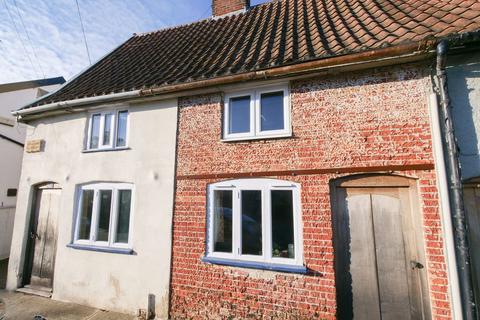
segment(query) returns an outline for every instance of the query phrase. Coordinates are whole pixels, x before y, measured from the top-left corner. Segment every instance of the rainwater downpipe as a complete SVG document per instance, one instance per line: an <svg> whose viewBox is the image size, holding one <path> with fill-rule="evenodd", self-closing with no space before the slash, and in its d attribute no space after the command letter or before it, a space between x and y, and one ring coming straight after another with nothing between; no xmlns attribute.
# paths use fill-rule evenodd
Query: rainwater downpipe
<svg viewBox="0 0 480 320"><path fill-rule="evenodd" d="M448 41L441 41L437 46L437 57L436 76L440 106L440 121L444 143L446 147L445 157L448 177L449 194L454 241L460 291L462 300L462 304L463 318L467 320L476 320L475 304L473 294L467 227L463 198L463 193L457 146L454 134L453 122L451 112L450 98L448 94L448 90L446 66L448 47Z"/></svg>

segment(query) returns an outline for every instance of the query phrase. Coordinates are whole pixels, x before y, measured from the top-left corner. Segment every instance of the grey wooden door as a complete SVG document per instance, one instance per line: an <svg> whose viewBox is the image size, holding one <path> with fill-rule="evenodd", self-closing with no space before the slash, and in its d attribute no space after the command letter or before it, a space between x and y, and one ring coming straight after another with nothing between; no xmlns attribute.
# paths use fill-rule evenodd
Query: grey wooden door
<svg viewBox="0 0 480 320"><path fill-rule="evenodd" d="M468 226L470 251L471 259L473 287L477 308L477 313L480 313L479 303L480 305L480 189L478 184L470 184L465 186L464 191L464 200L467 219Z"/></svg>
<svg viewBox="0 0 480 320"><path fill-rule="evenodd" d="M34 211L36 223L30 231L30 236L33 242L33 259L31 269L30 285L43 287L52 288L54 271L54 264L56 251L57 231L57 221L59 206L61 189L55 187L55 185L50 185L38 188L36 198L36 203Z"/></svg>
<svg viewBox="0 0 480 320"><path fill-rule="evenodd" d="M339 318L344 319L392 320L401 319L426 319L422 295L422 277L426 276L418 254L415 231L412 219L412 209L409 188L356 188L337 188L336 235L336 271L345 273L337 278L337 289L341 292L336 296L344 301L339 301Z"/></svg>

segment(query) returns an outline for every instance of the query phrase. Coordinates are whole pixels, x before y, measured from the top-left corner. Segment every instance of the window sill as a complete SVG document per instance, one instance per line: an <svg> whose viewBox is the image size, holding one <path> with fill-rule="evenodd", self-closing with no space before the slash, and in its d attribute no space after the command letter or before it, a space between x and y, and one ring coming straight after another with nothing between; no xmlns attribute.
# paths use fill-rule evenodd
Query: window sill
<svg viewBox="0 0 480 320"><path fill-rule="evenodd" d="M210 257L204 257L200 260L205 263L236 267L255 269L264 270L275 271L289 273L306 274L308 269L304 266L292 265L280 264L257 262L243 261L218 258Z"/></svg>
<svg viewBox="0 0 480 320"><path fill-rule="evenodd" d="M111 148L99 149L95 149L87 150L89 149L83 150L82 149L82 153L89 153L106 152L123 151L127 150L131 150L131 148L127 147L122 147L118 148Z"/></svg>
<svg viewBox="0 0 480 320"><path fill-rule="evenodd" d="M224 137L220 140L223 142L245 142L259 140L268 140L273 139L288 138L292 138L293 134L289 132L290 133L286 133L267 135L252 136L242 137L238 137L232 138Z"/></svg>
<svg viewBox="0 0 480 320"><path fill-rule="evenodd" d="M78 250L92 251L97 252L110 253L128 255L133 255L134 253L133 249L118 248L108 247L104 247L94 246L75 244L68 244L67 247L70 248Z"/></svg>

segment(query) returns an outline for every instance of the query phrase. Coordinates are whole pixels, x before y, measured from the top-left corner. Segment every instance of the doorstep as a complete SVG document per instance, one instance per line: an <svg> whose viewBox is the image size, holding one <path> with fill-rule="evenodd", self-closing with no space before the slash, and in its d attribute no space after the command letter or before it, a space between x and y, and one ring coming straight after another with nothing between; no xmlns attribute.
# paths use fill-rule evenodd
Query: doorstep
<svg viewBox="0 0 480 320"><path fill-rule="evenodd" d="M35 295L40 296L46 298L51 298L52 294L52 290L53 289L44 287L29 285L27 285L22 288L19 288L15 291L20 292L26 294Z"/></svg>

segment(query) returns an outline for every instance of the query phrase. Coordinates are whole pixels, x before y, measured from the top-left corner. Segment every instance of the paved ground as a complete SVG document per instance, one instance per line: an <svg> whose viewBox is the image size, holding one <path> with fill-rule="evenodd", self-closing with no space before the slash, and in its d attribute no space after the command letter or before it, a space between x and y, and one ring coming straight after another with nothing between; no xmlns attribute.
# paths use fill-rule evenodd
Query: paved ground
<svg viewBox="0 0 480 320"><path fill-rule="evenodd" d="M45 298L19 293L13 293L0 290L0 320L31 320L35 319L60 320L132 320L137 318L131 316L122 314L103 311L93 308L70 303L64 303ZM36 316L43 316L41 317L34 318Z"/></svg>
<svg viewBox="0 0 480 320"><path fill-rule="evenodd" d="M0 289L4 289L6 284L6 280L8 264L8 259L4 260L0 260Z"/></svg>

